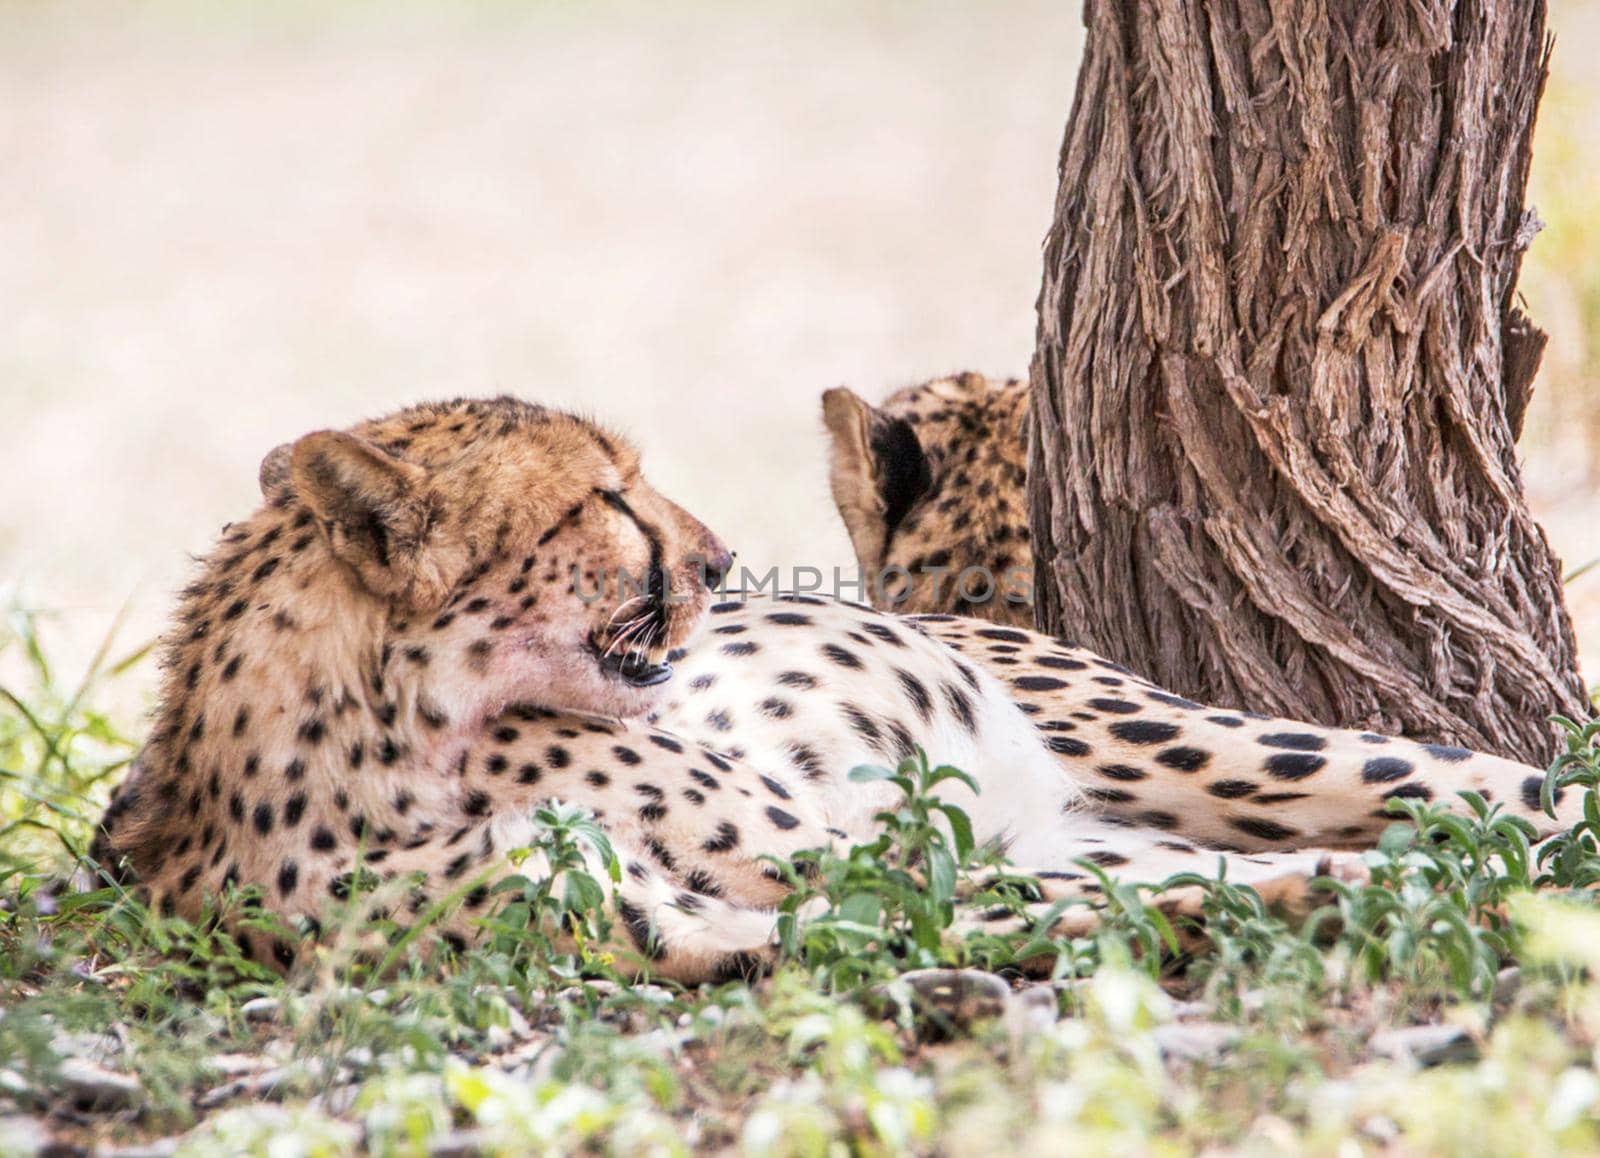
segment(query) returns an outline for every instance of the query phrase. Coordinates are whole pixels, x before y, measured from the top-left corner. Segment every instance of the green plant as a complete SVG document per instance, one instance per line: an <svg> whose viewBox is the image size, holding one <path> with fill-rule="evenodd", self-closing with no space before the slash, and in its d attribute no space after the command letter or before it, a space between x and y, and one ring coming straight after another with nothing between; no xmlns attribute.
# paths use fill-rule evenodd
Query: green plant
<svg viewBox="0 0 1600 1158"><path fill-rule="evenodd" d="M1339 941L1351 954L1359 973L1370 982L1391 977L1417 986L1446 982L1458 992L1483 997L1492 992L1496 971L1517 949L1517 930L1504 913L1511 896L1531 889L1533 827L1522 819L1506 815L1473 792L1461 792L1471 815L1463 816L1434 804L1403 798L1392 799L1388 809L1408 820L1388 828L1377 848L1363 857L1372 877L1364 885L1326 878L1322 882L1335 897L1335 905L1313 920L1313 926L1332 916L1339 923Z"/></svg>

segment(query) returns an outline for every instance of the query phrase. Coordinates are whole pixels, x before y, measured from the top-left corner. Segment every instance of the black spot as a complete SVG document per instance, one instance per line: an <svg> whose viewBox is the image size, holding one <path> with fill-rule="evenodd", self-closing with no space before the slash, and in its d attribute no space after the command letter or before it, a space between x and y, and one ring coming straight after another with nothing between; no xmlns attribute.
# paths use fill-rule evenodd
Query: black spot
<svg viewBox="0 0 1600 1158"><path fill-rule="evenodd" d="M1069 686L1067 682L1058 678L1050 676L1038 676L1030 675L1017 677L1011 681L1012 686L1020 690L1033 692L1063 689Z"/></svg>
<svg viewBox="0 0 1600 1158"><path fill-rule="evenodd" d="M752 655L758 651L759 647L756 643L748 641L736 641L725 644L719 649L723 654L733 657L742 657Z"/></svg>
<svg viewBox="0 0 1600 1158"><path fill-rule="evenodd" d="M803 672L790 670L781 673L778 677L778 682L785 686L806 689L816 688L818 682L816 677Z"/></svg>
<svg viewBox="0 0 1600 1158"><path fill-rule="evenodd" d="M769 613L766 617L767 621L776 624L783 625L800 626L811 625L813 621L811 617L802 613L784 611Z"/></svg>
<svg viewBox="0 0 1600 1158"><path fill-rule="evenodd" d="M1215 782L1207 786L1206 790L1208 794L1224 799L1236 799L1250 796L1258 790L1259 786L1254 782L1232 779L1223 779Z"/></svg>
<svg viewBox="0 0 1600 1158"><path fill-rule="evenodd" d="M1436 744L1425 744L1422 748L1435 758L1446 763L1458 763L1463 762L1471 758L1473 754L1470 750L1455 746Z"/></svg>
<svg viewBox="0 0 1600 1158"><path fill-rule="evenodd" d="M1089 799L1105 804L1122 804L1129 803L1137 799L1134 794L1120 789L1109 788L1092 785L1086 785L1082 787L1082 794ZM1063 811L1071 811L1071 805L1064 807Z"/></svg>
<svg viewBox="0 0 1600 1158"><path fill-rule="evenodd" d="M684 749L682 744L673 738L659 734L652 734L649 738L655 745L667 751L675 753L682 753Z"/></svg>
<svg viewBox="0 0 1600 1158"><path fill-rule="evenodd" d="M612 747L612 754L623 764L629 766L635 766L642 763L642 757L633 749L620 745Z"/></svg>
<svg viewBox="0 0 1600 1158"><path fill-rule="evenodd" d="M1387 744L1390 742L1390 737L1374 733L1360 733L1358 739L1363 742L1376 745Z"/></svg>
<svg viewBox="0 0 1600 1158"><path fill-rule="evenodd" d="M1094 850L1084 854L1081 858L1104 868L1114 868L1129 864L1128 858L1114 852L1103 850Z"/></svg>
<svg viewBox="0 0 1600 1158"><path fill-rule="evenodd" d="M262 836L268 836L274 827L275 818L272 806L267 802L261 802L256 805L253 814L253 821L256 831Z"/></svg>
<svg viewBox="0 0 1600 1158"><path fill-rule="evenodd" d="M571 759L569 752L561 746L553 745L546 749L545 756L546 761L553 769L564 769L570 765Z"/></svg>
<svg viewBox="0 0 1600 1158"><path fill-rule="evenodd" d="M722 887L705 871L697 868L689 871L684 878L686 886L696 893L710 897L720 897L724 894Z"/></svg>
<svg viewBox="0 0 1600 1158"><path fill-rule="evenodd" d="M815 750L807 745L799 743L791 743L786 747L790 761L809 781L825 778L826 770L820 757Z"/></svg>
<svg viewBox="0 0 1600 1158"><path fill-rule="evenodd" d="M283 814L283 823L285 827L295 827L303 817L307 802L306 794L302 793L295 793L285 804Z"/></svg>
<svg viewBox="0 0 1600 1158"><path fill-rule="evenodd" d="M1391 757L1381 757L1368 760L1362 768L1362 780L1367 783L1385 783L1405 778L1413 773L1414 767L1409 761Z"/></svg>
<svg viewBox="0 0 1600 1158"><path fill-rule="evenodd" d="M1319 755L1300 753L1281 753L1269 757L1265 763L1265 769L1270 776L1283 780L1299 780L1313 775L1325 766L1327 760Z"/></svg>
<svg viewBox="0 0 1600 1158"><path fill-rule="evenodd" d="M1243 816L1231 816L1227 818L1229 824L1238 831L1265 841L1278 842L1286 841L1299 835L1298 830L1264 818Z"/></svg>
<svg viewBox="0 0 1600 1158"><path fill-rule="evenodd" d="M1257 737L1257 742L1265 746L1285 749L1302 752L1319 752L1326 748L1327 742L1324 737L1308 733L1269 733Z"/></svg>
<svg viewBox="0 0 1600 1158"><path fill-rule="evenodd" d="M1096 770L1099 774L1114 780L1129 782L1141 781L1149 776L1147 772L1134 766L1123 764L1100 765Z"/></svg>
<svg viewBox="0 0 1600 1158"><path fill-rule="evenodd" d="M703 850L710 853L720 853L729 851L737 847L739 843L739 831L731 822L723 821L718 826L713 836L705 841L702 845Z"/></svg>
<svg viewBox="0 0 1600 1158"><path fill-rule="evenodd" d="M1167 742L1176 738L1180 732L1179 726L1166 722L1140 719L1136 720L1119 721L1110 725L1109 731L1116 738L1130 744L1147 745Z"/></svg>
<svg viewBox="0 0 1600 1158"><path fill-rule="evenodd" d="M879 623L865 623L861 625L863 631L876 638L897 647L903 648L907 646L904 640L889 626Z"/></svg>
<svg viewBox="0 0 1600 1158"><path fill-rule="evenodd" d="M1203 705L1182 697L1159 691L1146 692L1147 698L1153 701L1188 710L1197 710L1202 709Z"/></svg>
<svg viewBox="0 0 1600 1158"><path fill-rule="evenodd" d="M766 811L768 817L776 827L782 830L791 830L799 825L799 820L791 814L775 806L769 806Z"/></svg>
<svg viewBox="0 0 1600 1158"><path fill-rule="evenodd" d="M586 781L591 785L597 788L604 788L610 785L610 778L604 773L598 770L590 770L585 777Z"/></svg>
<svg viewBox="0 0 1600 1158"><path fill-rule="evenodd" d="M1545 776L1533 775L1525 778L1521 783L1520 792L1521 801L1528 810L1537 812L1542 810L1542 793L1545 780ZM1555 803L1559 804L1565 794L1565 789L1557 789L1554 797Z"/></svg>
<svg viewBox="0 0 1600 1158"><path fill-rule="evenodd" d="M943 687L944 697L949 708L969 733L976 733L977 727L970 699L963 691L952 684L946 683Z"/></svg>
<svg viewBox="0 0 1600 1158"><path fill-rule="evenodd" d="M1140 710L1139 705L1126 700L1100 697L1088 700L1088 706L1097 710L1110 713L1127 715L1136 713Z"/></svg>
<svg viewBox="0 0 1600 1158"><path fill-rule="evenodd" d="M530 762L519 765L517 779L518 783L526 785L537 783L541 777L541 771L537 764Z"/></svg>
<svg viewBox="0 0 1600 1158"><path fill-rule="evenodd" d="M1082 661L1062 656L1047 655L1035 657L1032 662L1040 667L1058 670L1070 670L1074 671L1085 670L1088 665Z"/></svg>
<svg viewBox="0 0 1600 1158"><path fill-rule="evenodd" d="M479 817L489 814L491 803L491 799L488 793L480 790L474 790L468 794L463 803L462 810L468 816Z"/></svg>
<svg viewBox="0 0 1600 1158"><path fill-rule="evenodd" d="M617 903L617 911L629 933L630 938L640 953L650 960L659 960L664 954L664 950L655 936L651 924L641 909L626 900L619 899Z"/></svg>
<svg viewBox="0 0 1600 1158"><path fill-rule="evenodd" d="M1190 773L1195 772L1205 767L1211 759L1211 752L1191 746L1176 746L1163 750L1155 756L1156 762L1166 767L1179 771Z"/></svg>
<svg viewBox="0 0 1600 1158"><path fill-rule="evenodd" d="M764 786L774 795L782 799L787 800L792 799L791 795L784 785L768 776L762 775L760 778Z"/></svg>
<svg viewBox="0 0 1600 1158"><path fill-rule="evenodd" d="M820 649L822 655L832 662L847 669L860 670L863 666L861 661L849 650L834 644L826 644Z"/></svg>
<svg viewBox="0 0 1600 1158"><path fill-rule="evenodd" d="M277 885L280 895L286 897L293 893L297 887L299 872L297 863L291 860L283 863L280 867L277 877Z"/></svg>
<svg viewBox="0 0 1600 1158"><path fill-rule="evenodd" d="M867 714L852 704L839 704L841 711L854 731L870 744L876 746L881 742L882 733L877 723Z"/></svg>
<svg viewBox="0 0 1600 1158"><path fill-rule="evenodd" d="M1069 736L1054 735L1046 738L1046 745L1052 752L1072 757L1085 757L1091 755L1093 750L1091 746L1083 741Z"/></svg>
<svg viewBox="0 0 1600 1158"><path fill-rule="evenodd" d="M1010 643L1025 644L1029 641L1029 636L1019 631L1002 628L980 628L974 633L976 637Z"/></svg>
<svg viewBox="0 0 1600 1158"><path fill-rule="evenodd" d="M1209 722L1226 728L1241 728L1244 724L1242 717L1217 714L1206 717Z"/></svg>
<svg viewBox="0 0 1600 1158"><path fill-rule="evenodd" d="M332 851L336 846L337 842L333 833L325 827L318 826L313 833L310 844L313 849L319 851Z"/></svg>

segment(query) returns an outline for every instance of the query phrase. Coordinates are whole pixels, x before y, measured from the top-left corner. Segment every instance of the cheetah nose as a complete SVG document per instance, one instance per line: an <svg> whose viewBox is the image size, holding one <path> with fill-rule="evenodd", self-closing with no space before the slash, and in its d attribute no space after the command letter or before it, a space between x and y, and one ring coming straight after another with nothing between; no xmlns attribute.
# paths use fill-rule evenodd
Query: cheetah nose
<svg viewBox="0 0 1600 1158"><path fill-rule="evenodd" d="M720 588L733 566L734 555L725 548L720 548L705 559L703 570L704 581L708 589L715 590Z"/></svg>

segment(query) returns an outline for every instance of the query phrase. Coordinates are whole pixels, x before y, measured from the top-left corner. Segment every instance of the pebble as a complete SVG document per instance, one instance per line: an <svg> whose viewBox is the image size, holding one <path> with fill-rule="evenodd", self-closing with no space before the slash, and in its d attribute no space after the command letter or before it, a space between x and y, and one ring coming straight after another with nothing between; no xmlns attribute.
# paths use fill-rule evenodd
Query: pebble
<svg viewBox="0 0 1600 1158"><path fill-rule="evenodd" d="M1237 1027L1223 1023L1189 1021L1158 1026L1151 1031L1151 1037L1164 1057L1170 1060L1217 1063L1236 1047L1243 1036Z"/></svg>
<svg viewBox="0 0 1600 1158"><path fill-rule="evenodd" d="M126 1108L137 1103L142 1097L142 1085L137 1078L112 1070L82 1058L64 1058L58 1069L59 1090L70 1101L81 1108L105 1111Z"/></svg>
<svg viewBox="0 0 1600 1158"><path fill-rule="evenodd" d="M8 1156L15 1155L19 1158L30 1158L45 1151L51 1142L49 1133L40 1121L30 1116L0 1116L0 1153Z"/></svg>
<svg viewBox="0 0 1600 1158"><path fill-rule="evenodd" d="M273 1022L278 1020L282 1011L282 1003L280 999L272 997L258 997L245 1002L240 1008L240 1012L247 1021L262 1022Z"/></svg>
<svg viewBox="0 0 1600 1158"><path fill-rule="evenodd" d="M1462 1027L1450 1025L1425 1025L1384 1030L1374 1034L1368 1043L1375 1054L1397 1060L1409 1060L1425 1067L1451 1062L1475 1060L1479 1055L1478 1046L1472 1035Z"/></svg>

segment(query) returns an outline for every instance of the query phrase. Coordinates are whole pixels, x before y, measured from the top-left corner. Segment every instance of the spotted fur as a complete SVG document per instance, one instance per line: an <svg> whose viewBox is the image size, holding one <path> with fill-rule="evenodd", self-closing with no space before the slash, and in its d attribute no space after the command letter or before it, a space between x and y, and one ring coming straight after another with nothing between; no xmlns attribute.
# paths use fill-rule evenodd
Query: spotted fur
<svg viewBox="0 0 1600 1158"><path fill-rule="evenodd" d="M226 885L260 885L263 905L316 931L324 906L369 885L423 878L390 913L402 922L448 899L443 939L464 944L492 902L486 886L533 837L533 810L554 799L586 805L609 834L625 869L613 889L622 955L639 969L689 982L745 975L773 960L775 911L786 890L765 858L871 840L894 789L847 778L854 765L891 763L917 749L977 776L980 793L947 784L981 841L1002 842L1019 865L1040 872L1047 900L1094 894L1083 860L1142 881L1219 867L1290 911L1305 903L1308 878L1324 868L1360 873L1348 850L1372 843L1385 798L1478 788L1550 832L1536 808L1537 771L1488 756L1209 710L1170 695L1098 657L1022 630L947 616L895 617L858 604L801 596L713 602L708 587L729 558L712 532L650 488L625 440L572 416L500 398L417 407L341 432L317 432L269 455L262 469L263 506L225 532L181 600L165 645L166 672L151 740L104 816L95 856L128 869L160 910L192 917ZM300 946L244 931L246 951L289 969ZM598 582L619 565L649 576L631 595ZM1086 929L1094 911L1078 906L1056 916L1058 932ZM1174 890L1156 902L1198 916L1198 893Z"/></svg>
<svg viewBox="0 0 1600 1158"><path fill-rule="evenodd" d="M969 372L898 390L875 408L844 387L823 395L823 417L830 439L830 479L834 500L851 538L869 601L876 607L907 613L954 613L1022 626L1032 626L1032 559L1025 492L1029 390L1025 381L991 379Z"/></svg>

